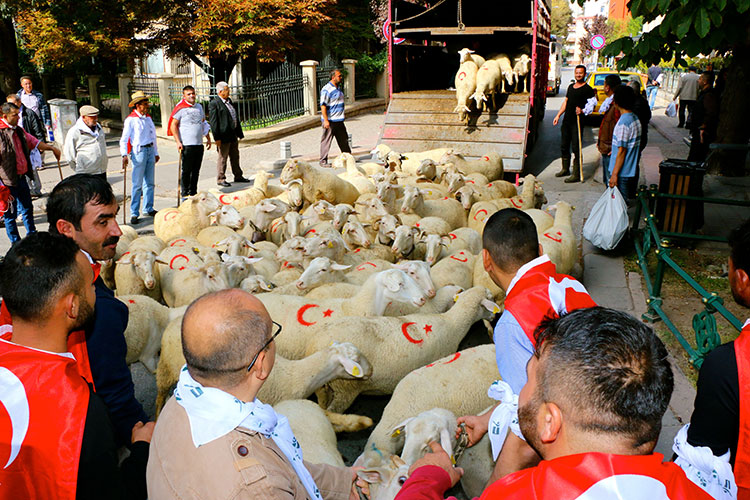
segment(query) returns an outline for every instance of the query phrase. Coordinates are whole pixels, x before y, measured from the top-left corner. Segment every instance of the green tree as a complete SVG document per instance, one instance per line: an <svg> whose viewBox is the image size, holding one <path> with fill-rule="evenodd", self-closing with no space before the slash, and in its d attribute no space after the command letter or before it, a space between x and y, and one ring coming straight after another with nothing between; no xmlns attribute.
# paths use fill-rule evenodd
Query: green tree
<svg viewBox="0 0 750 500"><path fill-rule="evenodd" d="M651 22L662 16L661 24L650 32L645 33L636 41L629 37L623 37L610 44L605 51L610 55L624 54L619 67L633 66L640 62L648 64L674 58L677 66L685 65L684 56L694 57L701 53L706 54L716 51L721 55L732 54L732 59L728 68L727 83L722 95L717 143L746 145L750 139L750 129L744 119L750 115L750 0L630 0L628 6L633 16L642 16L644 22ZM711 156L710 171L727 175L744 175L746 150L719 150Z"/></svg>
<svg viewBox="0 0 750 500"><path fill-rule="evenodd" d="M629 17L624 19L609 19L607 22L611 29L610 37L614 40L624 37L633 37L637 35L641 32L643 25L643 18L639 17L633 18Z"/></svg>
<svg viewBox="0 0 750 500"><path fill-rule="evenodd" d="M582 53L586 54L592 51L590 43L592 38L596 35L602 35L609 40L612 29L604 16L598 15L586 23L586 35L579 40L579 47Z"/></svg>
<svg viewBox="0 0 750 500"><path fill-rule="evenodd" d="M564 41L568 35L568 26L572 21L572 12L568 0L552 0L550 5L551 11L551 33L557 36L557 41Z"/></svg>

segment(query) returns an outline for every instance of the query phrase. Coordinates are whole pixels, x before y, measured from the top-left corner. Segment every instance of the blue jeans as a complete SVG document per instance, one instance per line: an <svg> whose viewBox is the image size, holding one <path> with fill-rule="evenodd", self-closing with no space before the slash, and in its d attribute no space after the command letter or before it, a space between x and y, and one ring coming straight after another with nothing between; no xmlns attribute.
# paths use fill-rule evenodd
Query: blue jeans
<svg viewBox="0 0 750 500"><path fill-rule="evenodd" d="M632 188L636 185L633 181L634 177L624 177L620 175L618 178L617 187L621 194L626 201L634 197L635 190ZM611 173L608 162L604 168L605 178L605 187L609 185L609 180ZM633 194L631 196L631 189Z"/></svg>
<svg viewBox="0 0 750 500"><path fill-rule="evenodd" d="M653 109L655 104L655 100L658 92L658 87L656 86L647 86L647 92L649 104L650 108Z"/></svg>
<svg viewBox="0 0 750 500"><path fill-rule="evenodd" d="M603 184L606 186L608 183L609 175L608 171L611 155L601 155L602 165L603 180Z"/></svg>
<svg viewBox="0 0 750 500"><path fill-rule="evenodd" d="M141 196L143 195L144 201L144 212L147 213L154 210L153 206L154 198L154 176L155 160L154 147L141 148L137 154L135 151L131 152L130 157L133 165L132 172L131 213L131 217L138 217L140 213Z"/></svg>
<svg viewBox="0 0 750 500"><path fill-rule="evenodd" d="M20 213L24 225L26 229L27 235L36 232L33 211L33 205L28 184L25 176L19 176L17 186L8 186L11 194L15 201L8 204L8 209L4 215L6 230L9 239L12 244L21 239L16 222L16 217Z"/></svg>

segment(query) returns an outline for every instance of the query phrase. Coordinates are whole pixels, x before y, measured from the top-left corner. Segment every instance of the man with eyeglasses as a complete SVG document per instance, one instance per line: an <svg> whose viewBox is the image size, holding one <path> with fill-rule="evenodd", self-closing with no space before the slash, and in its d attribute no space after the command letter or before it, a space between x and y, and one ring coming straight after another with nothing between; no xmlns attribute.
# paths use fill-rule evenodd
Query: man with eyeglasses
<svg viewBox="0 0 750 500"><path fill-rule="evenodd" d="M353 487L356 475L353 469L304 462L302 452L286 418L255 398L272 371L275 359L275 337L281 333L281 326L271 320L266 309L258 299L237 288L203 295L189 306L182 321L182 347L187 364L182 368L174 395L164 406L152 439L147 474L149 498L167 499L188 498L246 498L330 500L359 499Z"/></svg>

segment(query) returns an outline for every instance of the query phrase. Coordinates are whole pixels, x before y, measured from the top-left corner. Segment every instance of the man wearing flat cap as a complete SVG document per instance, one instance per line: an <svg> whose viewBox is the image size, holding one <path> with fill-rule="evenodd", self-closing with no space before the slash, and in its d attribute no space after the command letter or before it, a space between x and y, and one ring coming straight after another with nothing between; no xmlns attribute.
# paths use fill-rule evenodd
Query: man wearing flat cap
<svg viewBox="0 0 750 500"><path fill-rule="evenodd" d="M141 197L144 196L144 212L153 217L157 213L153 206L154 200L154 173L155 163L159 161L155 127L153 122L148 113L150 106L149 96L140 90L132 94L129 107L134 109L124 122L123 131L120 141L120 151L122 158L123 169L127 167L129 157L133 164L132 172L131 213L130 224L139 224Z"/></svg>
<svg viewBox="0 0 750 500"><path fill-rule="evenodd" d="M63 150L65 157L76 174L93 174L106 180L107 159L105 135L101 126L98 122L99 110L93 106L85 105L79 109L80 116L73 127L67 132Z"/></svg>

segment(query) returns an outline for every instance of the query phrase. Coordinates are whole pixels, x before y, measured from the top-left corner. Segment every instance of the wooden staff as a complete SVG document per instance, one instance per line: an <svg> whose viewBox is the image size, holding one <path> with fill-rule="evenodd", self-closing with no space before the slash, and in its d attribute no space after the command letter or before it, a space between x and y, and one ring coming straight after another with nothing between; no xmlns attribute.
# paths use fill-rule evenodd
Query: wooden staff
<svg viewBox="0 0 750 500"><path fill-rule="evenodd" d="M58 159L57 164L58 169L59 173L61 182L63 179L63 175L60 162Z"/></svg>
<svg viewBox="0 0 750 500"><path fill-rule="evenodd" d="M127 211L126 207L127 193L127 166L123 166L123 211L122 209L123 215L123 224L127 224Z"/></svg>
<svg viewBox="0 0 750 500"><path fill-rule="evenodd" d="M181 197L181 179L182 161L182 157L183 149L178 149L178 167L177 171L178 175L177 190L177 207L181 206L180 205Z"/></svg>
<svg viewBox="0 0 750 500"><path fill-rule="evenodd" d="M583 155L582 148L581 131L580 116L581 115L577 114L577 127L578 135L579 153L578 151L579 168L580 182L584 183L583 168Z"/></svg>

